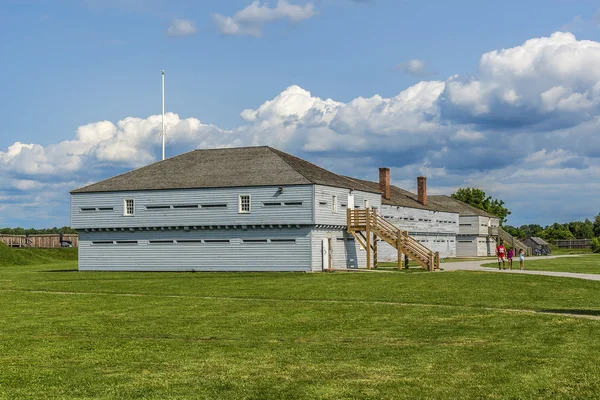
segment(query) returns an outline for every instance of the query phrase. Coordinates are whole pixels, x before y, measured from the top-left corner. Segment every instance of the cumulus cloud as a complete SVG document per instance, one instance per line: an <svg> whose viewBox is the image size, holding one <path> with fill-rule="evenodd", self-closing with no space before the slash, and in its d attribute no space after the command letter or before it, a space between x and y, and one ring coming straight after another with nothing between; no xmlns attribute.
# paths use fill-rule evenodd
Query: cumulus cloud
<svg viewBox="0 0 600 400"><path fill-rule="evenodd" d="M549 37L529 40L517 47L484 53L475 73L468 77L453 76L445 80L422 81L391 97L359 97L347 102L321 98L298 86L291 86L256 108L243 110L240 115L243 123L235 129L224 130L192 118L183 119L171 112L166 115L168 154L175 154L198 147L203 148L252 145L270 145L308 159L338 172L376 180L377 166L393 166L393 178L408 189L413 187L414 176L427 170L433 192L450 193L458 187L467 185L480 187L512 204L513 216L523 222L537 222L552 201L563 201L557 210L570 218L589 217L597 212L587 199L600 195L600 185L589 184L600 180L600 109L600 72L592 66L600 62L600 43L576 39L572 34L556 33ZM155 161L159 155L159 115L145 118L126 118L118 122L102 121L79 127L73 139L48 146L17 142L0 152L0 166L6 173L0 180L0 195L14 200L0 200L0 205L16 207L26 194L58 190L60 184L69 184L71 188ZM586 186L587 195L573 201L572 196Z"/></svg>
<svg viewBox="0 0 600 400"><path fill-rule="evenodd" d="M172 37L176 37L187 36L197 33L197 29L193 21L185 19L174 19L170 25L167 30L167 35Z"/></svg>
<svg viewBox="0 0 600 400"><path fill-rule="evenodd" d="M425 62L422 60L416 59L412 59L397 65L396 68L397 69L414 76L425 76L431 74L427 70Z"/></svg>
<svg viewBox="0 0 600 400"><path fill-rule="evenodd" d="M577 40L573 34L558 32L548 37L532 39L517 47L486 53L481 58L477 74L469 79L458 77L448 79L442 99L442 111L449 120L463 121L496 127L503 124L514 127L542 124L542 128L547 130L548 124L566 126L576 124L594 116L599 111L600 99L600 71L595 67L600 61L600 43L587 40Z"/></svg>
<svg viewBox="0 0 600 400"><path fill-rule="evenodd" d="M285 0L278 0L274 7L269 7L269 4L256 0L245 8L237 12L232 16L224 16L220 14L213 14L213 18L220 32L226 35L251 36L259 37L262 36L264 26L269 23L286 20L293 24L313 17L317 14L313 3L308 3L301 5L293 4Z"/></svg>

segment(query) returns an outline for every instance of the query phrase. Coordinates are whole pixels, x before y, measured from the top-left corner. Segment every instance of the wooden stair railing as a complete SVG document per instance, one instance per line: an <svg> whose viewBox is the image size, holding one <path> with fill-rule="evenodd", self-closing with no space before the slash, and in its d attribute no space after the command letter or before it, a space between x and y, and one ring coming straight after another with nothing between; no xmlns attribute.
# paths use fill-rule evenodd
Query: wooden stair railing
<svg viewBox="0 0 600 400"><path fill-rule="evenodd" d="M439 253L435 253L413 238L409 236L407 231L403 231L386 220L373 209L359 210L361 209L353 210L347 210L347 229L358 241L360 245L367 249L367 267L370 268L370 254L372 249L374 253L374 265L377 265L377 251L376 242L378 237L398 250L398 264L400 268L400 254L404 254L429 272L440 268L440 258ZM370 242L371 233L374 237L373 246Z"/></svg>
<svg viewBox="0 0 600 400"><path fill-rule="evenodd" d="M498 237L503 241L505 245L510 245L514 248L516 252L520 249L523 249L526 256L532 256L533 251L532 248L527 246L523 243L511 235L500 227L498 227Z"/></svg>

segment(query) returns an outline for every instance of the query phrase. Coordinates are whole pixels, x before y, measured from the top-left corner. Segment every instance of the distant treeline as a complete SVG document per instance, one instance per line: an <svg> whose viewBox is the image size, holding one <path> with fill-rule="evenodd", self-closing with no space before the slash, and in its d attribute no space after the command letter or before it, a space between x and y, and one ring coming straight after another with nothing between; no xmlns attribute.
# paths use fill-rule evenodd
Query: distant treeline
<svg viewBox="0 0 600 400"><path fill-rule="evenodd" d="M19 227L15 228L0 228L0 234L9 235L25 235L48 234L77 234L77 231L65 226L60 228L55 227L47 229L36 229L30 228L28 229Z"/></svg>
<svg viewBox="0 0 600 400"><path fill-rule="evenodd" d="M521 239L529 237L539 237L547 241L558 240L587 239L592 239L600 236L600 214L595 217L593 222L588 219L584 221L575 221L562 224L556 223L543 227L537 224L523 225L520 227L514 227L509 225L503 227L507 232L516 237Z"/></svg>

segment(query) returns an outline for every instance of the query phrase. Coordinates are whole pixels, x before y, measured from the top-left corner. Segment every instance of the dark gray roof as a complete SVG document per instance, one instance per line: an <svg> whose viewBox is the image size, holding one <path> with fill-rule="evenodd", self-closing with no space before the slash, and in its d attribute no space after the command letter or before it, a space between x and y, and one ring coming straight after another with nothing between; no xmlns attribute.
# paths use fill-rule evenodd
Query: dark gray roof
<svg viewBox="0 0 600 400"><path fill-rule="evenodd" d="M164 160L106 180L72 191L74 193L129 191L204 188L266 186L275 186L316 184L379 193L379 191L337 174L333 173L304 160L267 146L255 147L197 150Z"/></svg>
<svg viewBox="0 0 600 400"><path fill-rule="evenodd" d="M436 211L447 211L443 206L434 201L431 201L429 196L428 199L427 205L424 205L418 201L418 195L393 185L390 185L390 199L388 200L382 197L381 201L383 205L387 205ZM354 178L350 178L362 184L380 192L379 189L379 183L370 181L362 180ZM456 211L448 211L452 213Z"/></svg>
<svg viewBox="0 0 600 400"><path fill-rule="evenodd" d="M446 195L432 195L427 198L443 207L447 211L452 212L456 212L463 216L482 216L492 218L499 218L482 210Z"/></svg>
<svg viewBox="0 0 600 400"><path fill-rule="evenodd" d="M530 239L535 243L538 245L543 245L550 246L546 241L539 237L531 237Z"/></svg>

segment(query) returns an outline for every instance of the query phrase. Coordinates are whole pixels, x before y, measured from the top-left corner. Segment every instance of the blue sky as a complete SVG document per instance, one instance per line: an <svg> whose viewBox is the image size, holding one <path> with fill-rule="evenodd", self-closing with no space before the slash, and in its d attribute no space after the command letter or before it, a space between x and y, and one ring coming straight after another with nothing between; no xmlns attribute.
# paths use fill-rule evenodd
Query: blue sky
<svg viewBox="0 0 600 400"><path fill-rule="evenodd" d="M391 166L394 183L413 190L417 174L428 174L433 192L450 193L460 186L477 186L506 201L513 214L508 223L547 223L592 217L600 211L592 200L600 191L600 141L595 135L600 107L600 79L595 61L600 62L598 3L590 1L479 1L305 0L271 1L55 0L0 0L4 83L0 106L0 168L0 225L43 227L68 224L68 190L153 161L159 156L156 115L160 112L160 69L166 69L171 155L199 147L270 144L341 173L375 179L378 166ZM572 198L576 191L583 190L590 195Z"/></svg>

